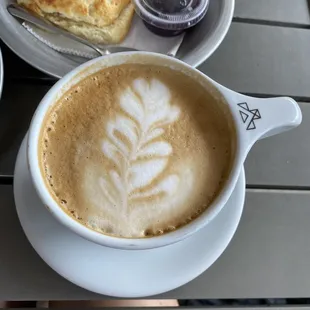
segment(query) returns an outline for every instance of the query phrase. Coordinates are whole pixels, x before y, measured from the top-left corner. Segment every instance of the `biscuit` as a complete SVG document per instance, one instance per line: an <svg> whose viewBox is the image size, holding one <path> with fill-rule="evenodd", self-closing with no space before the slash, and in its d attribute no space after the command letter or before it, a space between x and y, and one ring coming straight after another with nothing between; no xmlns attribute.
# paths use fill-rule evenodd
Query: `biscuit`
<svg viewBox="0 0 310 310"><path fill-rule="evenodd" d="M130 0L94 0L90 1L82 0L17 0L18 4L23 6L30 11L51 22L58 26L63 28L79 36L81 36L95 43L104 44L116 44L122 41L128 33L134 13L134 7Z"/></svg>

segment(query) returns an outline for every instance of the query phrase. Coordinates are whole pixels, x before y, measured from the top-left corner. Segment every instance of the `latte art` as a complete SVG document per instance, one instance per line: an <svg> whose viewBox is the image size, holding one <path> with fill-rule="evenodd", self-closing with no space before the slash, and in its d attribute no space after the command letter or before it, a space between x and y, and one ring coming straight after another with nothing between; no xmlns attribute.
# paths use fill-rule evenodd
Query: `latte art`
<svg viewBox="0 0 310 310"><path fill-rule="evenodd" d="M169 89L162 83L154 78L149 82L144 79L133 80L132 86L127 88L120 96L121 113L116 115L114 119L107 122L105 131L106 137L102 144L102 150L106 158L112 161L115 165L115 169L108 171L107 176L98 178L99 186L102 191L101 199L96 200L92 194L93 202L100 208L104 208L115 221L107 223L113 231L121 231L122 235L139 236L143 230L143 226L137 225L137 218L142 218L149 213L148 207L153 209L147 220L148 222L151 216L156 222L156 217L160 216L162 209L172 204L178 189L180 178L177 174L164 175L163 173L169 162L170 155L174 152L171 144L162 138L166 126L176 121L181 113L180 108L170 103L171 97ZM90 221L94 228L99 228L104 225L102 221L97 222L96 217ZM88 186L94 183L87 179L85 195L90 192ZM124 220L119 226L120 219ZM135 225L131 225L133 221Z"/></svg>
<svg viewBox="0 0 310 310"><path fill-rule="evenodd" d="M206 90L191 78L165 67L138 65L123 65L106 69L84 80L67 92L55 105L46 120L46 125L41 134L42 146L39 153L46 182L53 197L68 214L88 227L102 233L119 237L134 238L148 237L172 231L194 219L209 206L218 193L229 171L232 154L232 135L230 125L224 122L226 114L217 107L217 102L206 102L213 98Z"/></svg>
<svg viewBox="0 0 310 310"><path fill-rule="evenodd" d="M110 183L112 182L115 189L119 191L117 194L118 198L122 197L122 203L127 210L128 199L140 198L148 195L147 193L135 193L137 190L153 183L155 178L163 171L168 163L169 155L173 152L171 144L161 139L165 126L170 124L177 120L181 110L177 107L170 105L170 92L164 85L157 80L153 80L149 83L142 79L133 81L133 86L125 90L124 94L120 96L120 106L125 114L116 116L115 120L109 121L106 127L106 131L107 139L103 142L102 149L105 156L114 162L118 170L110 171ZM149 192L149 195L156 193L156 188L152 188ZM164 189L163 185L157 184Z"/></svg>

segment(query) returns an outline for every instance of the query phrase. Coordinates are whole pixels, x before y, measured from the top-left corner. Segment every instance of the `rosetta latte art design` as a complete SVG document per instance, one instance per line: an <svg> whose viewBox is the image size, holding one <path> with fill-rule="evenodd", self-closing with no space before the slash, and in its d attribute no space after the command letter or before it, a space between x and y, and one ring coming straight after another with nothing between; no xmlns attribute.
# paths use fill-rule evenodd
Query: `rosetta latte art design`
<svg viewBox="0 0 310 310"><path fill-rule="evenodd" d="M111 218L115 220L115 224L120 227L115 230L122 229L124 235L132 236L141 234L143 223L139 224L139 220L150 222L148 216L155 217L161 213L162 208L172 207L168 203L174 205L179 198L173 197L177 192L180 182L180 175L172 174L163 174L168 164L170 156L173 152L172 145L162 138L166 127L176 121L179 117L181 112L179 108L170 103L170 91L164 84L155 79L148 81L144 79L136 79L120 96L119 103L123 113L116 115L115 119L108 121L106 128L106 137L102 143L102 151L107 158L114 163L115 169L109 171L105 177L100 177L98 181L103 195L101 197L105 201L101 201L102 208L109 213L109 222L98 217L90 221L95 228L110 226L111 230L115 231ZM143 218L139 218L139 211ZM121 217L123 221L120 223Z"/></svg>

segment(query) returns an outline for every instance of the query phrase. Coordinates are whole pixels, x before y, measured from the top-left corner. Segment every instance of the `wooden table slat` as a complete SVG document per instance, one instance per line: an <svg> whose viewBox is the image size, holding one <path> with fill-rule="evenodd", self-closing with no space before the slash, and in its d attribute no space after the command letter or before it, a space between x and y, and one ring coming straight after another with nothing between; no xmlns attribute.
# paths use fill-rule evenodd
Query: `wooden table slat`
<svg viewBox="0 0 310 310"><path fill-rule="evenodd" d="M248 19L266 21L270 21L275 23L279 22L288 24L290 23L298 25L310 25L310 17L309 0L258 0L236 0L236 4L235 9L234 16L243 19Z"/></svg>
<svg viewBox="0 0 310 310"><path fill-rule="evenodd" d="M310 63L309 59L310 51L310 31L304 29L300 29L250 24L237 23L233 23L225 39L216 52L203 64L198 68L202 71L218 82L230 88L240 92L264 95L285 95L310 98L310 89L309 85L310 75Z"/></svg>

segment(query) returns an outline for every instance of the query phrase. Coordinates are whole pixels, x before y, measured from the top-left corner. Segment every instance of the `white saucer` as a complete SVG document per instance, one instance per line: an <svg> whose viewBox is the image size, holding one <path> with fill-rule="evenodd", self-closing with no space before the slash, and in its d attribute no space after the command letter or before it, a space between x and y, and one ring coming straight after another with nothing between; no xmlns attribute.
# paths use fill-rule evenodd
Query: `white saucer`
<svg viewBox="0 0 310 310"><path fill-rule="evenodd" d="M28 239L36 251L49 266L66 279L88 290L102 294L118 297L143 297L162 293L174 289L187 283L198 276L212 265L223 252L234 235L242 213L245 194L245 181L244 170L242 170L237 186L230 199L218 216L205 228L182 242L162 248L140 251L124 251L104 247L85 240L75 234L57 222L41 203L33 188L26 162L26 143L24 139L17 158L14 181L14 194L17 211L21 224Z"/></svg>

